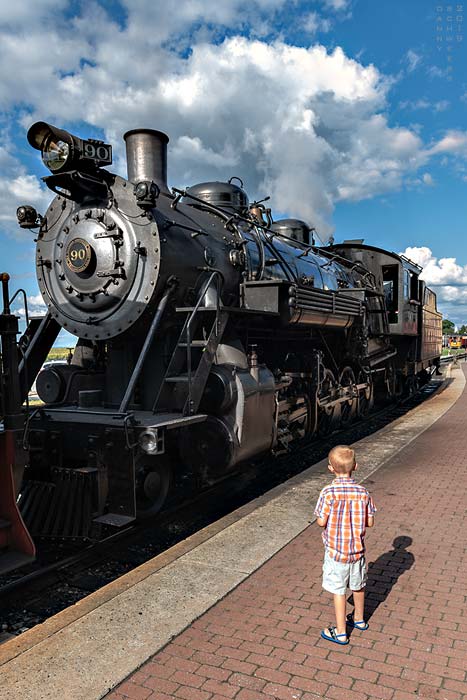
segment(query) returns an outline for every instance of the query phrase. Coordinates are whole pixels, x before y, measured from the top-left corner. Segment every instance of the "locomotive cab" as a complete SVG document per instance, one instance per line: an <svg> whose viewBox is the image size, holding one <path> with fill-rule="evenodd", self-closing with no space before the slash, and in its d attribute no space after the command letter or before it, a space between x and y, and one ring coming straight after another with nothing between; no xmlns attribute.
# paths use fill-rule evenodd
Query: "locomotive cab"
<svg viewBox="0 0 467 700"><path fill-rule="evenodd" d="M426 373L439 364L442 341L442 318L436 307L436 296L420 278L422 268L404 256L367 245L362 242L344 241L344 243L332 247L342 255L363 263L374 275L383 298L388 327L387 333L391 343L396 351L394 359L394 370L398 375L396 383L400 385L407 380L412 383L426 377Z"/></svg>
<svg viewBox="0 0 467 700"><path fill-rule="evenodd" d="M418 331L418 309L420 305L419 276L421 268L402 256L394 256L394 260L389 263L385 260L381 261L383 285L389 324L390 334L395 335L416 335Z"/></svg>

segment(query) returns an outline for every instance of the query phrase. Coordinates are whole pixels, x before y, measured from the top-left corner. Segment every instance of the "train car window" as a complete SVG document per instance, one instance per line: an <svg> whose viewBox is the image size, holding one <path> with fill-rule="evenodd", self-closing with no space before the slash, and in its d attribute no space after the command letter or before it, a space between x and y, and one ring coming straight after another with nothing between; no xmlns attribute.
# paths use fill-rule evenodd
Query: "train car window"
<svg viewBox="0 0 467 700"><path fill-rule="evenodd" d="M419 292L418 275L412 272L408 274L410 274L410 300L417 301L419 301Z"/></svg>
<svg viewBox="0 0 467 700"><path fill-rule="evenodd" d="M410 296L410 274L408 270L404 269L403 272L403 295L405 300L409 300Z"/></svg>
<svg viewBox="0 0 467 700"><path fill-rule="evenodd" d="M399 265L388 265L382 267L383 279L383 286L389 323L398 323L399 292Z"/></svg>

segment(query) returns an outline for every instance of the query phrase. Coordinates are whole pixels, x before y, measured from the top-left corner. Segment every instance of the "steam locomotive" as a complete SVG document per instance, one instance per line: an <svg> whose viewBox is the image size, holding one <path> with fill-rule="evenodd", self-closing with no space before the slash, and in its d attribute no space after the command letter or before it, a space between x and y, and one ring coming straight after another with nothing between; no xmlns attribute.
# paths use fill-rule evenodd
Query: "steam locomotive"
<svg viewBox="0 0 467 700"><path fill-rule="evenodd" d="M18 223L24 228L37 229L36 276L48 313L32 320L17 344L17 318L11 313L7 275L2 275L4 311L0 318L2 358L0 457L0 546L4 554L0 567L6 569L34 555L34 536L89 537L100 527L122 528L136 519L156 515L179 480L190 478L198 489L224 478L247 460L265 453L282 454L299 440L326 433L368 413L375 399L411 390L437 366L441 350L441 315L437 312L435 295L420 279L421 268L403 256L355 241L317 247L311 226L294 218L274 222L264 201L250 203L241 180L200 183L183 190L167 188L167 135L151 129L126 132L127 180L105 169L112 161L112 146L96 140L85 140L40 121L29 129L28 142L39 151L52 174L43 179L55 196L43 218L30 205L18 208ZM70 362L40 369L61 328L79 337ZM22 408L34 379L41 406Z"/></svg>

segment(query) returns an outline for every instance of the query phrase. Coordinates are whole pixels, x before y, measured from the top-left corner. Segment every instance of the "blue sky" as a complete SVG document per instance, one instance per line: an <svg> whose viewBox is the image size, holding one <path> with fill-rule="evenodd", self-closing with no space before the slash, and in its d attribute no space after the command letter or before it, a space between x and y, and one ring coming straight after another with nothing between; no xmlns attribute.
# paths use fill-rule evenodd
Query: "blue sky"
<svg viewBox="0 0 467 700"><path fill-rule="evenodd" d="M216 5L206 0L179 0L172 10L163 0L98 0L83 3L64 0L21 0L0 8L0 54L2 65L0 84L0 266L11 273L14 287L25 286L33 311L42 309L35 278L33 233L20 231L14 222L17 205L30 202L43 214L51 197L39 178L47 174L36 152L26 142L27 127L39 118L72 130L82 136L103 137L114 144L115 169L124 176L122 133L140 126L162 129L169 134L169 183L178 186L239 175L244 180L251 199L270 194L275 214L299 216L314 224L323 239L364 238L368 243L405 253L425 266L425 277L438 293L440 309L457 323L467 323L467 79L464 72L467 64L467 4L434 2L430 0L315 0L224 0Z"/></svg>

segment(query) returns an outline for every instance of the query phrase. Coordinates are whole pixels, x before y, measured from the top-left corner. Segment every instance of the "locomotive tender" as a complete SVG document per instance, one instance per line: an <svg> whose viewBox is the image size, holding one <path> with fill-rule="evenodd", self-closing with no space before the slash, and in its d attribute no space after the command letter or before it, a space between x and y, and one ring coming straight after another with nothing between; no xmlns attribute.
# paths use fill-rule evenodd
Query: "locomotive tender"
<svg viewBox="0 0 467 700"><path fill-rule="evenodd" d="M257 454L286 452L295 441L325 433L370 411L375 396L393 396L415 387L438 363L441 350L441 319L434 294L419 278L421 268L402 256L355 241L323 247L314 246L313 229L295 218L275 222L262 202L250 204L241 182L209 182L170 191L166 181L168 136L145 128L125 133L128 180L103 168L111 163L111 147L97 140L83 140L40 121L28 130L29 143L40 151L52 174L43 180L56 195L43 218L30 206L19 207L18 220L22 228L38 228L36 262L38 284L48 311L42 319L33 319L16 346L17 323L9 308L7 276L3 276L4 308L0 323L3 350L1 479L9 498L0 499L0 546L4 552L3 569L11 567L11 550L33 555L31 536L89 537L101 525L119 527L159 512L172 486L189 478L197 488L217 482ZM61 328L79 337L70 363L40 369ZM43 406L20 410L34 379ZM14 511L16 494L21 516Z"/></svg>

